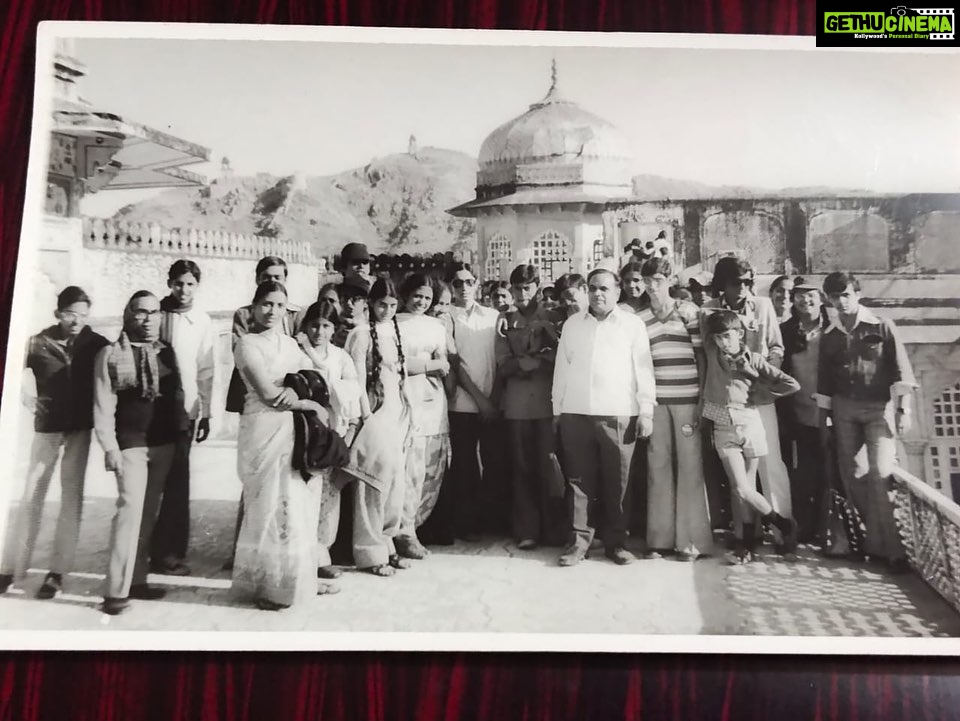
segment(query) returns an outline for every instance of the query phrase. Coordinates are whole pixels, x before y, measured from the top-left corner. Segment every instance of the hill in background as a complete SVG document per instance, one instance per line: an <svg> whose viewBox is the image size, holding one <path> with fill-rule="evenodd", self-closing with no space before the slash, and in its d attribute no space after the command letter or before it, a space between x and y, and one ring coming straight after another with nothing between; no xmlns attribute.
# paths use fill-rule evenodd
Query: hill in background
<svg viewBox="0 0 960 721"><path fill-rule="evenodd" d="M148 199L121 209L114 217L131 222L157 222L169 228L214 230L311 242L318 256L336 255L346 242L365 242L372 252L429 253L476 247L476 221L450 216L446 210L474 198L477 160L461 152L425 146L414 155L405 153L376 158L364 166L328 177L276 176L262 173L252 177L220 177L201 187L168 189ZM772 190L739 186L716 186L653 175L639 175L634 178L634 193L639 199L650 200L810 196L829 197L849 192L829 188Z"/></svg>

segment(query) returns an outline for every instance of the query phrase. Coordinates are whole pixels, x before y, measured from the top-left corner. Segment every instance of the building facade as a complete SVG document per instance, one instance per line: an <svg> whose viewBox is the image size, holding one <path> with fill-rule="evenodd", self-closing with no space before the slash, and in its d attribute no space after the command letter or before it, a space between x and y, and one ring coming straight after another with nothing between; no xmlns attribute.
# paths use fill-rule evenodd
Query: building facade
<svg viewBox="0 0 960 721"><path fill-rule="evenodd" d="M960 237L960 194L862 194L845 196L701 198L650 198L634 192L631 177L635 170L626 141L611 124L559 96L554 69L552 86L544 99L491 133L480 148L476 198L449 211L455 215L477 218L480 273L487 279L505 279L518 263L538 264L545 284L568 272L588 273L602 259L622 263L626 246L635 241L659 243L678 268L712 270L718 258L734 253L749 259L758 274L757 292L765 293L776 275L801 273L818 281L835 269L859 274L866 304L897 323L909 350L919 382L917 422L902 444L900 462L907 470L950 497L960 500L960 255L955 251Z"/></svg>

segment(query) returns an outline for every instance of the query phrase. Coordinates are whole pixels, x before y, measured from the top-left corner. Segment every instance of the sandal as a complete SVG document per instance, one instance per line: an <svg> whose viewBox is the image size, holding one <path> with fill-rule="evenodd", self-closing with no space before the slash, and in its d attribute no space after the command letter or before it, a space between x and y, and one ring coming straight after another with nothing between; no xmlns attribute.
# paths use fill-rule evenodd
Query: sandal
<svg viewBox="0 0 960 721"><path fill-rule="evenodd" d="M409 560L402 557L398 554L392 554L389 559L389 565L394 568L402 570L411 568L412 564Z"/></svg>
<svg viewBox="0 0 960 721"><path fill-rule="evenodd" d="M343 572L340 567L332 565L319 567L317 570L317 577L323 579L332 580L340 577Z"/></svg>
<svg viewBox="0 0 960 721"><path fill-rule="evenodd" d="M383 564L381 565L373 566L361 569L380 577L392 577L396 572L395 568L388 564Z"/></svg>

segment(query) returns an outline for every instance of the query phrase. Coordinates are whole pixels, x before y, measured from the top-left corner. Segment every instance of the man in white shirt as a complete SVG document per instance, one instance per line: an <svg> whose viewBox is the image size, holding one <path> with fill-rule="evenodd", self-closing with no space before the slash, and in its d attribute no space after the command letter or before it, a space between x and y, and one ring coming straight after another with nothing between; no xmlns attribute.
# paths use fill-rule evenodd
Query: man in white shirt
<svg viewBox="0 0 960 721"><path fill-rule="evenodd" d="M188 426L178 439L160 510L151 540L151 570L155 573L171 575L187 575L191 572L184 562L187 554L190 522L189 492L190 472L190 451L194 437L199 444L208 438L210 431L211 405L216 365L215 350L216 337L211 319L208 314L194 306L195 294L202 274L196 263L189 260L178 260L171 267L168 274L169 295L160 301L161 315L160 340L172 347L177 360L183 390L185 411L189 420Z"/></svg>
<svg viewBox="0 0 960 721"><path fill-rule="evenodd" d="M491 398L494 382L496 325L499 314L495 309L484 307L476 300L477 280L469 264L458 262L451 267L448 277L453 289L454 306L451 310L455 341L459 360L456 373L458 385L450 407L451 468L447 478L452 531L456 537L469 541L477 540L482 529L482 514L489 504L488 491L495 487L497 479L491 479L488 468L484 467L483 482L477 454L478 448L486 459L484 437L499 414Z"/></svg>
<svg viewBox="0 0 960 721"><path fill-rule="evenodd" d="M626 518L624 502L628 487L630 466L636 440L652 434L656 389L651 352L644 322L639 317L618 309L619 279L613 271L597 268L588 277L589 310L568 319L564 325L558 349L553 379L552 402L562 441L572 540L559 559L560 566L574 566L586 557L595 533L588 514L590 502L598 498L602 511L602 535L606 556L619 565L629 564L636 559L626 548Z"/></svg>

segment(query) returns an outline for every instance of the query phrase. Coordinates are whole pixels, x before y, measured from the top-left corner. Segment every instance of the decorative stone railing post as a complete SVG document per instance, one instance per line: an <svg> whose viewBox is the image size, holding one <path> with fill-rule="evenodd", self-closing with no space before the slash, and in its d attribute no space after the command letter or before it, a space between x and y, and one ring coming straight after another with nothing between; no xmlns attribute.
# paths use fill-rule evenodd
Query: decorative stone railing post
<svg viewBox="0 0 960 721"><path fill-rule="evenodd" d="M892 498L894 506L894 515L909 563L919 576L960 612L960 506L905 471L897 467L892 478Z"/></svg>

